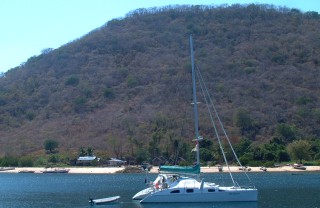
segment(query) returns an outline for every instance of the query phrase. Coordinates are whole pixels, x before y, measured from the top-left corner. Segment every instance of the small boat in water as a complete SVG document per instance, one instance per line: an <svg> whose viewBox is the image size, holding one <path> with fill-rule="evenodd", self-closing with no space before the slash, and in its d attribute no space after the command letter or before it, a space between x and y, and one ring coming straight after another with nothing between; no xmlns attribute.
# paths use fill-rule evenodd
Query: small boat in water
<svg viewBox="0 0 320 208"><path fill-rule="evenodd" d="M44 173L67 173L71 170L70 169L60 168L55 168L53 169L46 169L43 171L41 172Z"/></svg>
<svg viewBox="0 0 320 208"><path fill-rule="evenodd" d="M116 202L119 198L120 200L120 196L115 196L106 198L98 199L94 199L90 198L89 202L92 206L95 205L105 204L113 202Z"/></svg>

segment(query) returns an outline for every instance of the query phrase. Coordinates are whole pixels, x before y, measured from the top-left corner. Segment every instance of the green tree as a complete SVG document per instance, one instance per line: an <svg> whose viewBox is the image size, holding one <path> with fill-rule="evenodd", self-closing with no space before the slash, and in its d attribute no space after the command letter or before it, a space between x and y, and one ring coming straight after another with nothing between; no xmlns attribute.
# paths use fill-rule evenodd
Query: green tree
<svg viewBox="0 0 320 208"><path fill-rule="evenodd" d="M234 146L234 148L238 156L240 157L246 153L251 152L251 143L253 143L249 140L245 138L242 138L239 143Z"/></svg>
<svg viewBox="0 0 320 208"><path fill-rule="evenodd" d="M162 131L154 131L152 135L152 139L149 143L149 152L151 156L152 154L152 158L157 157L159 156L160 152L159 144L160 144L161 139L163 136Z"/></svg>
<svg viewBox="0 0 320 208"><path fill-rule="evenodd" d="M47 54L54 50L53 48L45 48L41 50L41 54Z"/></svg>
<svg viewBox="0 0 320 208"><path fill-rule="evenodd" d="M54 153L56 152L56 148L58 148L59 144L57 141L51 139L47 139L46 141L45 139L44 146L45 150L49 152L50 153Z"/></svg>
<svg viewBox="0 0 320 208"><path fill-rule="evenodd" d="M145 161L149 161L150 159L150 157L149 152L145 149L139 149L136 154L136 160L138 164L140 164Z"/></svg>
<svg viewBox="0 0 320 208"><path fill-rule="evenodd" d="M264 156L265 150L263 147L259 146L258 146L254 148L253 149L253 159L255 160L262 161Z"/></svg>
<svg viewBox="0 0 320 208"><path fill-rule="evenodd" d="M88 147L87 150L87 155L89 156L93 156L94 154L94 149L92 147Z"/></svg>
<svg viewBox="0 0 320 208"><path fill-rule="evenodd" d="M241 109L238 110L234 117L234 121L236 126L239 127L240 131L241 131L241 135L248 137L252 139L254 138L258 131L258 125L254 123L254 122L249 113L247 110L241 108Z"/></svg>
<svg viewBox="0 0 320 208"><path fill-rule="evenodd" d="M65 84L66 85L73 86L77 86L79 83L79 78L74 76L69 77L66 81Z"/></svg>
<svg viewBox="0 0 320 208"><path fill-rule="evenodd" d="M51 163L55 163L59 162L59 156L57 154L53 154L49 156L48 161L49 162Z"/></svg>
<svg viewBox="0 0 320 208"><path fill-rule="evenodd" d="M14 156L6 156L2 158L1 157L0 163L1 161L0 166L8 167L11 166L18 166L18 158Z"/></svg>
<svg viewBox="0 0 320 208"><path fill-rule="evenodd" d="M276 129L276 134L282 138L286 141L288 142L293 141L296 137L297 130L295 126L293 125L291 125L283 123L281 124L279 124Z"/></svg>
<svg viewBox="0 0 320 208"><path fill-rule="evenodd" d="M19 167L32 167L33 165L33 159L30 157L20 157L18 163Z"/></svg>
<svg viewBox="0 0 320 208"><path fill-rule="evenodd" d="M200 141L200 146L201 148L205 148L209 149L212 148L213 142L212 141L207 139L204 139Z"/></svg>
<svg viewBox="0 0 320 208"><path fill-rule="evenodd" d="M200 148L200 157L201 161L205 162L210 161L214 160L213 159L212 152L209 150L205 148Z"/></svg>
<svg viewBox="0 0 320 208"><path fill-rule="evenodd" d="M235 122L236 126L240 128L242 136L244 133L244 132L251 128L253 122L249 114L246 110L242 109L239 109L236 114L235 117Z"/></svg>
<svg viewBox="0 0 320 208"><path fill-rule="evenodd" d="M110 88L106 88L104 91L104 97L108 99L113 99L115 96L113 90Z"/></svg>
<svg viewBox="0 0 320 208"><path fill-rule="evenodd" d="M247 153L246 153L239 157L239 159L242 165L246 166L247 165L251 162L249 161L253 161L253 153L251 152Z"/></svg>
<svg viewBox="0 0 320 208"><path fill-rule="evenodd" d="M26 117L29 121L32 121L35 117L35 113L31 112L27 112Z"/></svg>
<svg viewBox="0 0 320 208"><path fill-rule="evenodd" d="M308 160L310 157L310 150L311 146L308 141L302 140L296 140L288 145L287 148L288 153L292 159L297 161L298 159L302 164L302 160Z"/></svg>
<svg viewBox="0 0 320 208"><path fill-rule="evenodd" d="M79 156L86 156L87 153L86 152L82 146L79 150Z"/></svg>
<svg viewBox="0 0 320 208"><path fill-rule="evenodd" d="M269 142L269 143L264 144L262 148L263 148L264 152L263 153L263 160L268 161L276 161L280 162L283 161L287 161L288 158L288 156L286 160L285 153L285 145L284 141L281 138L277 137L273 137Z"/></svg>
<svg viewBox="0 0 320 208"><path fill-rule="evenodd" d="M127 86L130 88L136 87L138 84L138 82L136 78L130 75L127 77Z"/></svg>
<svg viewBox="0 0 320 208"><path fill-rule="evenodd" d="M114 155L115 153L116 158L120 158L122 157L123 149L123 144L120 140L120 139L115 137L111 137L110 142L111 146L113 150Z"/></svg>
<svg viewBox="0 0 320 208"><path fill-rule="evenodd" d="M74 108L75 112L80 113L85 111L86 107L86 105L85 105L87 101L88 100L84 97L80 96L76 98L75 97L74 104Z"/></svg>

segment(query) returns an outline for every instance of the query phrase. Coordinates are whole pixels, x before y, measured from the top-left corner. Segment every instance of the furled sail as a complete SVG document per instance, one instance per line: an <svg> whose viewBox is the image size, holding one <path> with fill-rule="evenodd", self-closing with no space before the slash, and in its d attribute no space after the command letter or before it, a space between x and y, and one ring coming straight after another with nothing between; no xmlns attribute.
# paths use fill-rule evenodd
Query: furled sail
<svg viewBox="0 0 320 208"><path fill-rule="evenodd" d="M194 166L160 166L160 172L162 173L166 172L167 173L177 173L194 174L200 174L200 165L198 164Z"/></svg>

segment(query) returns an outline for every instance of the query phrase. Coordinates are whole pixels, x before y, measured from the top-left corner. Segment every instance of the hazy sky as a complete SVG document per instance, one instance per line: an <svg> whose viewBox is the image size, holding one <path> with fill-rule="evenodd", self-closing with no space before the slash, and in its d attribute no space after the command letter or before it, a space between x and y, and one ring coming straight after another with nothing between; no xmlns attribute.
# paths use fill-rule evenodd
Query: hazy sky
<svg viewBox="0 0 320 208"><path fill-rule="evenodd" d="M0 25L1 29L0 36L0 72L4 72L25 62L29 57L40 54L42 49L49 48L56 48L82 36L95 29L103 25L111 19L124 17L129 12L139 8L146 8L170 5L181 5L185 4L192 5L216 5L227 4L231 5L237 3L245 4L252 3L274 4L274 5L300 9L302 11L316 11L320 13L320 0L0 0Z"/></svg>

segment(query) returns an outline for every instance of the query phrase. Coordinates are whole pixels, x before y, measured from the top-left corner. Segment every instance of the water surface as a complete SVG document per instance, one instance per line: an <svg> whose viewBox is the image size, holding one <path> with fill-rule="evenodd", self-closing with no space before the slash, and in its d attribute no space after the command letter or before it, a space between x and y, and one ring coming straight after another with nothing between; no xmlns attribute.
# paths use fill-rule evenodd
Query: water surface
<svg viewBox="0 0 320 208"><path fill-rule="evenodd" d="M158 208L162 207L175 208L185 207L194 208L228 208L235 207L240 208L244 207L249 208L260 207L264 208L283 207L297 207L320 208L320 173L315 173L299 172L299 174L285 173L249 173L249 175L258 190L258 202L240 203L202 203L152 204L142 205L131 199L134 194L145 187L144 182L145 178L145 174L34 174L0 173L0 207L17 207L22 208L31 207L35 208L52 207L90 207L88 201L90 197L97 198L101 198L118 195L121 196L120 202L108 205L101 205L95 207L124 208ZM217 184L225 185L228 174L222 173L216 173L212 174L203 174L204 180L214 182ZM157 175L151 174L149 179L154 180Z"/></svg>

